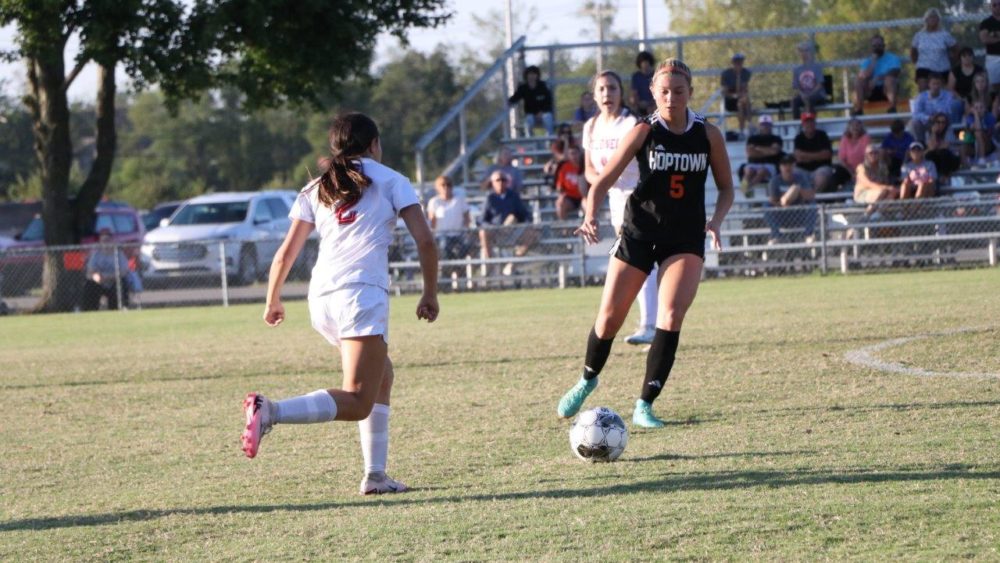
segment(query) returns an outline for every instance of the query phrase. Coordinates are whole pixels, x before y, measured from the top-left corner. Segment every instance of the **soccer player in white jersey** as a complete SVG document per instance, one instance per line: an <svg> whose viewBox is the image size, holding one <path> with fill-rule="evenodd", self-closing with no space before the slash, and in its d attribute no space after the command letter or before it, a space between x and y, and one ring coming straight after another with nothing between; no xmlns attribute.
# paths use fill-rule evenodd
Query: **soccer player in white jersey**
<svg viewBox="0 0 1000 563"><path fill-rule="evenodd" d="M386 476L390 395L394 377L392 363L387 354L389 302L388 251L397 217L401 217L416 243L423 277L423 291L416 308L416 317L432 322L438 317L437 284L438 259L435 241L411 183L403 176L380 163L382 153L377 125L366 114L348 113L335 118L330 131L331 156L323 161L323 174L300 192L290 214L292 224L271 266L263 321L276 327L286 318L280 291L294 262L314 228L320 233L319 255L312 273L308 300L312 326L340 351L344 373L342 388L325 389L275 402L258 393L249 393L243 404L247 423L242 437L243 451L251 458L257 455L261 438L276 424L318 423L334 420L359 422L360 437L366 472L359 489L363 495L406 491L406 485Z"/></svg>
<svg viewBox="0 0 1000 563"><path fill-rule="evenodd" d="M587 121L583 130L583 147L585 151L586 177L589 184L594 185L622 139L634 128L639 120L623 104L623 88L621 79L614 71L605 71L598 74L593 81L593 96L599 107L599 113ZM647 279L639 293L639 320L636 332L626 337L624 342L635 345L651 344L654 335L657 304L656 267ZM617 233L623 226L626 202L638 183L639 173L637 163L632 160L609 190L608 197L612 227Z"/></svg>

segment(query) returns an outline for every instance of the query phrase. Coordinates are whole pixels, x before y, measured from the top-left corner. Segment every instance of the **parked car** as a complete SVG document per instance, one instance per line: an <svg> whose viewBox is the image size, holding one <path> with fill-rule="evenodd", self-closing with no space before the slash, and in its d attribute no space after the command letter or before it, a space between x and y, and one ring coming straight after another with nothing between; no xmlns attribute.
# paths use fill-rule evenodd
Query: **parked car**
<svg viewBox="0 0 1000 563"><path fill-rule="evenodd" d="M265 274L291 223L288 214L297 193L287 190L217 193L192 198L175 211L167 224L147 233L141 251L144 281L153 283L180 278L205 277L220 277L224 265L228 282L237 285L251 284ZM297 274L307 274L315 260L319 248L314 237L306 246L293 270Z"/></svg>
<svg viewBox="0 0 1000 563"><path fill-rule="evenodd" d="M44 254L38 251L45 247L44 236L44 223L40 214L36 214L24 231L12 238L0 236L0 289L3 295L20 295L40 285ZM104 229L110 229L114 243L123 245L123 249L134 266L139 253L138 248L146 234L138 210L122 202L104 201L95 208L95 222L91 230L82 235L80 245L95 244L98 239L97 233ZM81 250L64 252L64 267L71 271L83 269L86 252Z"/></svg>
<svg viewBox="0 0 1000 563"><path fill-rule="evenodd" d="M147 232L151 231L161 226L183 203L182 201L171 201L158 204L148 211L142 214L142 221Z"/></svg>

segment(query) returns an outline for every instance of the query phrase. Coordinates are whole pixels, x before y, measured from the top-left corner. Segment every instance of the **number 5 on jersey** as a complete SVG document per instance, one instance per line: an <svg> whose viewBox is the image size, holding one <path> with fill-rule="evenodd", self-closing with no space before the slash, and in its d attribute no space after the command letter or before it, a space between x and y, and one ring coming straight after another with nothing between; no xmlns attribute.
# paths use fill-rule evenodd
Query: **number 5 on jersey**
<svg viewBox="0 0 1000 563"><path fill-rule="evenodd" d="M678 174L670 175L670 185L669 189L670 197L675 199L679 199L683 198L685 191L683 181L685 176Z"/></svg>

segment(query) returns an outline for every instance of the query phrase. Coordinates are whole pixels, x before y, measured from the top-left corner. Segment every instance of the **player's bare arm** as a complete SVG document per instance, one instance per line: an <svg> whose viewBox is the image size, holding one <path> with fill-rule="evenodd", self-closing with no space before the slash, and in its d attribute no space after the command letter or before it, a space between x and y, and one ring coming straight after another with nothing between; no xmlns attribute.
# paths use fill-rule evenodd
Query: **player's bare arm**
<svg viewBox="0 0 1000 563"><path fill-rule="evenodd" d="M284 240L275 255L269 273L264 320L269 326L276 326L284 320L284 310L280 297L281 289L294 263L314 228L314 224L294 218Z"/></svg>
<svg viewBox="0 0 1000 563"><path fill-rule="evenodd" d="M709 155L710 166L718 191L714 214L706 224L706 230L712 238L712 246L717 250L721 250L721 240L719 230L723 220L730 209L734 200L734 192L731 165L724 138L720 130L714 125L706 123L706 132L710 143L711 151Z"/></svg>
<svg viewBox="0 0 1000 563"><path fill-rule="evenodd" d="M438 269L438 255L437 246L430 228L423 214L419 205L411 205L401 210L399 214L415 242L423 278L423 292L418 304L416 312L418 319L425 319L429 322L436 320L439 312L439 305L437 299Z"/></svg>

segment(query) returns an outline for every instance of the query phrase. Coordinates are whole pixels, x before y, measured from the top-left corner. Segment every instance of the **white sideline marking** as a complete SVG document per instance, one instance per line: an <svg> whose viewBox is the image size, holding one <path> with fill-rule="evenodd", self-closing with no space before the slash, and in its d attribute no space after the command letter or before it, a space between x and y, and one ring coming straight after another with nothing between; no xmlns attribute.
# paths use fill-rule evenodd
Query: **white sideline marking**
<svg viewBox="0 0 1000 563"><path fill-rule="evenodd" d="M961 333L986 331L991 329L977 328L963 328L947 331L887 340L880 343L855 350L846 352L844 357L848 362L865 367L882 371L916 376L945 377L1000 378L999 373L953 372L940 372L914 367L909 367L899 363L884 361L877 358L873 354L885 349L905 344L912 341L925 339L937 336L947 336Z"/></svg>

